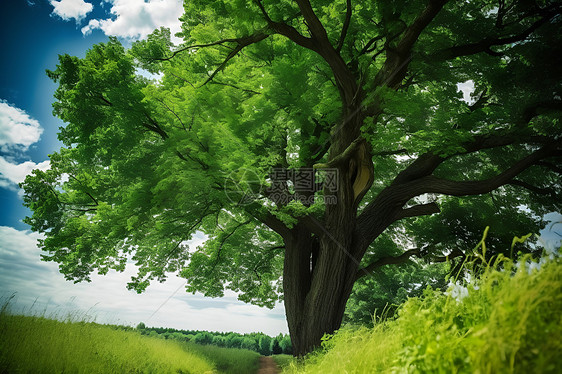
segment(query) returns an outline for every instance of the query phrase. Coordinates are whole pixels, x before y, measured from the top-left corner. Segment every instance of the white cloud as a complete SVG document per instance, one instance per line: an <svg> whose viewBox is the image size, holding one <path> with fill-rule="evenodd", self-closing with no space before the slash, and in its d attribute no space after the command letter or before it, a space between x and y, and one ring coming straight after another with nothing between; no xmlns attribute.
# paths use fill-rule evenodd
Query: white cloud
<svg viewBox="0 0 562 374"><path fill-rule="evenodd" d="M245 333L261 331L273 336L281 332L288 333L282 304L271 310L257 307L238 301L234 292L227 292L225 297L212 299L197 294L193 295L185 292L183 286L186 281L172 275L166 283L154 283L142 294L127 290L126 285L130 278L136 271L134 266L128 266L124 273L110 272L106 276L92 275L92 282L75 284L64 280L63 276L58 272L57 264L40 261L40 251L35 243L42 235L0 225L0 297L5 298L16 292L15 311L30 310L36 313L55 314L62 317L73 315L79 318L91 315L98 323L107 323L133 325L143 322L150 326L163 326L181 329L219 331L232 331ZM189 245L194 246L201 242L201 235L196 235Z"/></svg>
<svg viewBox="0 0 562 374"><path fill-rule="evenodd" d="M3 152L8 152L16 149L27 150L30 145L38 141L43 131L38 121L30 117L25 111L13 106L0 99L0 150Z"/></svg>
<svg viewBox="0 0 562 374"><path fill-rule="evenodd" d="M92 4L86 2L82 0L50 0L50 4L54 7L53 14L54 14L60 17L64 20L70 20L74 18L77 22L84 18L87 14L91 12L93 8Z"/></svg>
<svg viewBox="0 0 562 374"><path fill-rule="evenodd" d="M26 161L22 163L13 163L2 156L0 156L0 187L8 188L17 190L17 185L25 180L25 177L33 171L31 170L37 169L46 170L50 168L50 161L48 160L38 163L31 161Z"/></svg>
<svg viewBox="0 0 562 374"><path fill-rule="evenodd" d="M0 187L14 190L18 190L17 184L23 182L25 178L32 170L36 169L47 170L51 166L48 160L38 163L31 161L27 161L19 163L15 162L13 156L19 154L28 150L29 146L39 141L41 135L43 130L38 121L32 118L24 111L0 99L0 151L10 156L8 158L0 155Z"/></svg>
<svg viewBox="0 0 562 374"><path fill-rule="evenodd" d="M96 29L102 30L106 35L115 36L132 39L137 39L145 37L155 29L163 26L169 28L173 35L181 30L181 23L178 18L183 14L183 0L104 0L112 4L110 11L113 17L106 19L93 19L89 21L88 25L82 28L82 33L86 35ZM172 41L177 42L178 38L174 39Z"/></svg>

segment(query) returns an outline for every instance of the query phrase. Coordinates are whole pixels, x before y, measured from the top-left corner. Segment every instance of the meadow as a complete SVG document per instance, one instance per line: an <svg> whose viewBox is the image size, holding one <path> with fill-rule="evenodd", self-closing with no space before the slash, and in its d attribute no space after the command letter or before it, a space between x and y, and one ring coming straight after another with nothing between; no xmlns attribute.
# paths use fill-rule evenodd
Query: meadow
<svg viewBox="0 0 562 374"><path fill-rule="evenodd" d="M0 314L0 372L5 373L176 373L213 373L244 374L257 372L259 353L247 350L206 346L147 336L142 336L138 331L130 330L88 322L78 322L70 320L63 322L39 316L10 315L5 305Z"/></svg>
<svg viewBox="0 0 562 374"><path fill-rule="evenodd" d="M395 316L374 321L374 327L345 326L332 336L325 336L322 347L302 359L295 359L288 355L275 355L274 360L285 374L332 373L558 373L562 363L562 258L552 254L537 261L528 256L516 263L502 256L489 259L485 256L485 243L481 241L482 252L464 266L472 276L450 278L450 288L444 291L427 288L421 297L411 298L399 307ZM222 373L245 374L258 372L260 354L255 351L198 344L161 335L147 335L143 329L96 324L70 317L63 321L37 316L15 315L9 312L10 303L5 303L0 312L0 373Z"/></svg>

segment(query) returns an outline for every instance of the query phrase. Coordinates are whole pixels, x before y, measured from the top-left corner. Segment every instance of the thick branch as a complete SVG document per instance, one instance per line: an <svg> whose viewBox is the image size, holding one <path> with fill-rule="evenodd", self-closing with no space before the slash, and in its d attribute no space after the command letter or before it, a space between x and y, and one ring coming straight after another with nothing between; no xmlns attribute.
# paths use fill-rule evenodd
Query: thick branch
<svg viewBox="0 0 562 374"><path fill-rule="evenodd" d="M485 106L485 105L489 99L490 98L486 95L486 91L484 89L479 95L478 99L471 105L469 105L469 110L472 112Z"/></svg>
<svg viewBox="0 0 562 374"><path fill-rule="evenodd" d="M431 152L428 152L421 155L415 160L404 170L397 175L393 181L392 185L402 184L411 181L431 174L445 159L445 158L436 155Z"/></svg>
<svg viewBox="0 0 562 374"><path fill-rule="evenodd" d="M312 233L319 237L320 237L326 234L326 230L323 224L317 219L312 216L308 215L300 217L299 218L299 223L303 225L306 228Z"/></svg>
<svg viewBox="0 0 562 374"><path fill-rule="evenodd" d="M395 220L399 220L405 218L421 216L425 215L429 215L437 213L440 213L440 209L437 203L431 201L431 203L415 205L411 207L400 210L395 216Z"/></svg>
<svg viewBox="0 0 562 374"><path fill-rule="evenodd" d="M392 265L401 264L407 262L412 256L416 256L420 258L426 258L426 254L421 253L425 251L415 248L409 250L398 256L394 256L384 257L374 262L363 268L358 270L356 274L356 279L359 279L377 269L380 267L387 265ZM465 255L462 251L458 249L454 249L449 255L443 256L432 257L428 260L433 263L437 263L446 262L454 258L465 256Z"/></svg>
<svg viewBox="0 0 562 374"><path fill-rule="evenodd" d="M516 143L539 144L549 144L553 139L543 136L517 136L485 135L483 136L476 136L470 141L462 144L464 151L451 155L446 158L438 156L431 152L428 152L421 155L404 170L397 175L392 184L399 184L414 180L431 174L443 162L453 157L472 153L487 149L496 148L509 145ZM526 124L539 113L538 108L544 108L550 110L562 109L562 105L560 105L560 100L552 100L528 105L524 110L521 124Z"/></svg>
<svg viewBox="0 0 562 374"><path fill-rule="evenodd" d="M327 33L324 27L312 8L309 0L295 0L305 20L312 35L316 38L323 41L327 41L328 39Z"/></svg>
<svg viewBox="0 0 562 374"><path fill-rule="evenodd" d="M257 203L253 203L241 207L259 221L280 235L285 239L290 238L291 234L291 230L279 219L270 212L264 209Z"/></svg>
<svg viewBox="0 0 562 374"><path fill-rule="evenodd" d="M422 32L436 16L448 1L449 0L430 0L427 6L422 12L406 30L396 49L396 53L403 56L409 53L410 51Z"/></svg>
<svg viewBox="0 0 562 374"><path fill-rule="evenodd" d="M282 22L274 22L272 21L270 25L277 33L286 37L297 44L303 47L311 50L315 50L314 44L311 38L306 37L302 35L293 27L289 25Z"/></svg>
<svg viewBox="0 0 562 374"><path fill-rule="evenodd" d="M431 174L443 162L453 157L472 153L488 149L496 148L513 144L518 142L532 144L547 144L551 142L550 138L538 136L520 137L522 136L498 136L488 135L486 136L476 136L469 142L462 144L464 151L458 153L447 157L441 157L431 152L426 153L421 155L404 170L397 175L392 184L402 184Z"/></svg>
<svg viewBox="0 0 562 374"><path fill-rule="evenodd" d="M549 100L537 102L531 105L528 105L524 110L522 115L522 119L523 123L527 123L536 116L546 111L562 111L562 100L552 99L554 100Z"/></svg>
<svg viewBox="0 0 562 374"><path fill-rule="evenodd" d="M234 57L244 48L248 46L259 42L267 38L269 35L262 31L256 33L249 36L236 39L237 46L229 53L225 59L221 64L209 77L202 85L203 86L213 79L220 71L224 69L229 61Z"/></svg>
<svg viewBox="0 0 562 374"><path fill-rule="evenodd" d="M561 141L557 141L543 147L517 162L513 166L496 176L486 180L472 181L456 181L429 176L422 178L417 181L413 182L411 186L405 186L408 191L406 195L412 197L418 196L424 193L436 193L454 196L463 196L484 194L494 190L503 185L510 183L513 178L537 162L556 153Z"/></svg>
<svg viewBox="0 0 562 374"><path fill-rule="evenodd" d="M271 19L261 1L262 0L253 0L257 5L262 13L269 27L277 33L286 37L294 42L299 45L308 49L314 50L314 46L311 38L307 38L302 35L293 27L283 22L276 22Z"/></svg>
<svg viewBox="0 0 562 374"><path fill-rule="evenodd" d="M354 234L355 250L359 258L376 237L395 221L394 216L404 214L399 211L405 203L412 198L427 193L436 193L454 196L460 196L475 195L487 193L509 182L515 177L529 167L546 158L556 154L561 141L548 143L542 148L517 162L511 167L502 173L490 179L477 181L454 181L435 177L431 174L445 159L434 155L430 153L422 155L404 171L398 175L392 184L379 193L377 197L363 209L363 211L357 218ZM475 146L473 149L489 147L507 142L507 140L502 141L498 138L495 142L484 143L479 147Z"/></svg>
<svg viewBox="0 0 562 374"><path fill-rule="evenodd" d="M351 0L347 0L346 5L346 14L340 37L338 43L335 48L337 52L340 52L342 48L347 34L351 19L352 13L352 5Z"/></svg>
<svg viewBox="0 0 562 374"><path fill-rule="evenodd" d="M364 54L373 52L377 47L377 43L376 42L381 40L384 39L385 35L381 34L369 40L361 50L360 52L359 50L358 56L364 55Z"/></svg>
<svg viewBox="0 0 562 374"><path fill-rule="evenodd" d="M555 196L556 194L555 190L551 188L543 188L532 185L529 183L519 180L514 179L507 183L508 184L510 185L522 187L528 190L537 194Z"/></svg>
<svg viewBox="0 0 562 374"><path fill-rule="evenodd" d="M146 113L145 114L145 115L149 122L147 124L146 122L142 123L142 126L153 132L157 133L164 141L170 137L151 116Z"/></svg>
<svg viewBox="0 0 562 374"><path fill-rule="evenodd" d="M375 86L381 86L385 85L392 88L397 88L406 74L408 65L411 60L411 51L415 43L423 31L437 15L448 0L430 0L427 6L418 16L410 26L405 30L401 39L398 43L396 48L391 48L387 47L387 58L383 66L375 78Z"/></svg>
<svg viewBox="0 0 562 374"><path fill-rule="evenodd" d="M239 38L227 38L219 40L214 42L203 44L196 44L187 46L173 52L170 56L163 58L154 58L153 61L166 61L170 60L180 53L187 50L204 48L213 46L222 45L228 43L235 43L239 44L244 43L245 40L249 38L255 37L256 35L263 34L266 30L260 30L254 34L247 36Z"/></svg>
<svg viewBox="0 0 562 374"><path fill-rule="evenodd" d="M417 248L408 250L399 256L393 256L385 257L381 258L365 267L358 270L356 274L356 280L364 276L369 274L373 271L380 267L387 265L396 264L401 264L407 262L412 256L416 256L420 257L420 250Z"/></svg>
<svg viewBox="0 0 562 374"><path fill-rule="evenodd" d="M519 33L508 37L486 38L476 43L474 43L456 46L441 50L432 56L441 59L450 59L484 52L496 56L500 56L504 54L495 52L490 47L505 45L515 43L526 39L541 26L551 20L555 16L560 13L560 7L555 7L554 9L547 12L543 12L543 17L534 22L531 26Z"/></svg>
<svg viewBox="0 0 562 374"><path fill-rule="evenodd" d="M295 0L307 24L312 36L310 40L311 46L309 48L318 53L329 65L336 80L336 82L344 108L353 112L355 111L355 106L362 101L362 94L355 78L353 74L337 50L333 46L329 40L326 30L312 8L309 0ZM354 128L349 131L353 133L358 133L358 128Z"/></svg>
<svg viewBox="0 0 562 374"><path fill-rule="evenodd" d="M337 50L333 47L328 38L327 32L319 19L313 10L309 0L296 0L296 1L310 31L312 37L308 38L303 36L294 28L282 22L273 21L269 16L260 0L255 0L270 28L279 34L285 36L297 44L318 53L326 62L329 66L335 78L337 87L341 98L344 109L344 114L349 117L354 117L357 113L357 106L363 99L361 91L353 74ZM358 135L359 127L354 124L354 128L349 129L349 133ZM353 116L348 114L353 112Z"/></svg>
<svg viewBox="0 0 562 374"><path fill-rule="evenodd" d="M313 151L313 156L311 160L313 164L318 161L321 160L328 151L330 147L331 143L327 141Z"/></svg>

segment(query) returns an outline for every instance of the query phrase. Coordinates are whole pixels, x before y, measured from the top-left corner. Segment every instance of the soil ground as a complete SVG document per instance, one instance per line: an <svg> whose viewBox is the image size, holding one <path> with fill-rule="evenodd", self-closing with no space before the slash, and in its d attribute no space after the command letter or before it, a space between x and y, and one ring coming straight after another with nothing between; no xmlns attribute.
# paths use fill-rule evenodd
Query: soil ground
<svg viewBox="0 0 562 374"><path fill-rule="evenodd" d="M260 370L259 368L258 374L278 374L279 370L275 362L271 356L263 356L259 358L260 366Z"/></svg>

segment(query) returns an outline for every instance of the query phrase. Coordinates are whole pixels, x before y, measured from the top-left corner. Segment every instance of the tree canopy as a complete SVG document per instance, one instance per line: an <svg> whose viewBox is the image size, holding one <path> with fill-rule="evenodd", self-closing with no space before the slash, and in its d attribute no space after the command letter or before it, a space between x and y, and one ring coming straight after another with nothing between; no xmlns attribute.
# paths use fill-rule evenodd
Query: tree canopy
<svg viewBox="0 0 562 374"><path fill-rule="evenodd" d="M153 280L162 281L174 271L187 279L187 290L220 297L226 288L240 293L240 300L267 307L284 298L295 354L303 354L340 325L345 303L356 280L385 266L415 260L440 261L447 255L464 257L487 224L501 237L540 228L542 214L560 208L562 76L561 3L557 1L334 1L328 0L185 1L180 45L172 45L169 30L160 29L126 49L115 37L92 47L83 59L61 54L58 66L47 74L58 84L53 112L67 124L58 133L65 146L51 156L51 170L35 172L24 181L25 203L34 212L25 222L47 236L41 242L45 260L59 262L61 272L70 280L83 281L94 271L122 270L132 260L140 270L128 286L140 292ZM210 239L191 252L186 244L200 230ZM468 101L459 87L471 87ZM306 189L298 186L303 179L311 183ZM328 186L331 171L337 184Z"/></svg>

